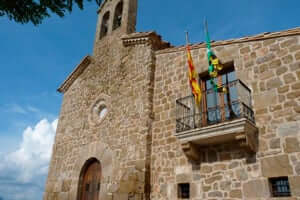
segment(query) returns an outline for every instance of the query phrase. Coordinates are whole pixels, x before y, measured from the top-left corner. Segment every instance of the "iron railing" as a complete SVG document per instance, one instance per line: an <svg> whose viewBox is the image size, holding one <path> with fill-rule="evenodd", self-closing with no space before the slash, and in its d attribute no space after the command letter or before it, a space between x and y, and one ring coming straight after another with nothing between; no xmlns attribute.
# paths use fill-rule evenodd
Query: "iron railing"
<svg viewBox="0 0 300 200"><path fill-rule="evenodd" d="M254 123L255 123L254 114L251 103L251 91L241 80L236 80L223 85L223 86L227 88L228 92L224 94L222 93L217 93L212 89L207 90L203 92L203 98L200 106L196 106L194 98L192 95L181 98L176 101L176 132L180 132L203 127L235 119L242 118L246 118ZM220 95L224 95L223 102L221 104L221 99Z"/></svg>

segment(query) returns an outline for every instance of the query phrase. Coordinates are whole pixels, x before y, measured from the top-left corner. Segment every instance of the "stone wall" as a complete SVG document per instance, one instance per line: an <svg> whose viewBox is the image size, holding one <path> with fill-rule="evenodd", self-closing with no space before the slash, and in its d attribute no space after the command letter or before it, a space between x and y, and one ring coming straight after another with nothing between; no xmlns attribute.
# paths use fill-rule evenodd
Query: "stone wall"
<svg viewBox="0 0 300 200"><path fill-rule="evenodd" d="M177 183L190 183L191 199L270 199L268 177L288 176L291 188L292 197L282 199L300 199L299 187L300 171L300 148L299 144L300 130L300 37L295 35L289 36L250 40L245 42L239 40L233 41L227 44L213 45L213 49L217 55L224 63L233 61L237 75L252 91L252 102L256 120L256 125L259 129L258 138L259 146L257 154L250 154L244 151L234 143L208 147L203 153L204 159L199 164L189 161L181 149L181 145L174 135L176 129L175 100L190 95L190 87L188 82L186 53L182 47L156 51L156 63L154 97L153 103L154 119L152 133L151 180L151 200L170 200L177 199ZM206 50L204 44L192 46L192 55L199 74L207 70Z"/></svg>
<svg viewBox="0 0 300 200"><path fill-rule="evenodd" d="M75 80L65 92L58 125L44 198L46 200L76 200L80 169L89 158L97 158L101 163L103 174L101 185L100 199L128 199L128 194L143 198L145 191L145 181L149 168L149 163L146 167L147 157L150 151L148 142L151 131L153 89L154 61L154 54L150 43L138 44L133 46L123 47L121 39L114 36L108 36L101 41L101 45L97 46L97 54L91 58L91 63L86 68ZM100 101L106 105L108 110L107 114L103 120L97 119L98 115L94 113ZM134 181L128 180L133 177Z"/></svg>

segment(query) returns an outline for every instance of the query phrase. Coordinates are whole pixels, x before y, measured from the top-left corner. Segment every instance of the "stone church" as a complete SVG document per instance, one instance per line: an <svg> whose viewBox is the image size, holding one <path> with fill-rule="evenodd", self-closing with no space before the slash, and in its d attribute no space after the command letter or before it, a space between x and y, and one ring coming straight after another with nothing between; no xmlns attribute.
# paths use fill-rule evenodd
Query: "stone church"
<svg viewBox="0 0 300 200"><path fill-rule="evenodd" d="M266 33L237 39L212 42L212 48L224 66L215 81L227 88L227 93L215 93L209 81L205 42L191 45L192 56L199 75L199 81L202 91L201 105L197 107L192 96L189 83L186 51L184 46L174 47L154 32L135 32L137 9L137 0L104 0L98 11L99 17L97 27L93 55L85 56L57 90L63 94L63 99L44 197L44 200L166 200L186 199L193 200L208 199L213 200L264 199L300 200L300 28L271 33Z"/></svg>

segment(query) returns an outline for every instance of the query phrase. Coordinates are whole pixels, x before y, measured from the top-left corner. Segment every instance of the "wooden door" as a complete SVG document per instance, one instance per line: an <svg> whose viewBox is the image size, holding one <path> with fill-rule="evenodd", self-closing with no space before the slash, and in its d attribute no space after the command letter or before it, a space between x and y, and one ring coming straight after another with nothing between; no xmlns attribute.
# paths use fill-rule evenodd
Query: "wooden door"
<svg viewBox="0 0 300 200"><path fill-rule="evenodd" d="M95 161L96 162L92 162L87 168L84 175L83 176L81 191L81 196L80 200L98 200L101 184L101 168L100 163Z"/></svg>

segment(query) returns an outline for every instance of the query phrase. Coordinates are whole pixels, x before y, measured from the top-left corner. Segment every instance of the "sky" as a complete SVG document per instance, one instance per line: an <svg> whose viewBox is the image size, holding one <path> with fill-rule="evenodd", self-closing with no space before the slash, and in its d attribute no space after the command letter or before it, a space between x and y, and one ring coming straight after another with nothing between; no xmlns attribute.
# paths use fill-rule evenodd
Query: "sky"
<svg viewBox="0 0 300 200"><path fill-rule="evenodd" d="M95 2L86 2L84 11L75 8L71 14L67 14L63 19L53 15L38 26L18 24L4 17L0 17L0 105L0 200L38 200L42 198L58 117L62 100L62 95L55 91L68 75L86 54L92 54L97 18ZM299 14L300 0L225 0L206 1L200 0L139 0L138 7L137 31L145 31L154 30L173 45L183 45L185 41L185 31L190 32L190 42L195 43L204 41L203 22L207 18L212 41L236 38L267 32L279 31L300 26Z"/></svg>

